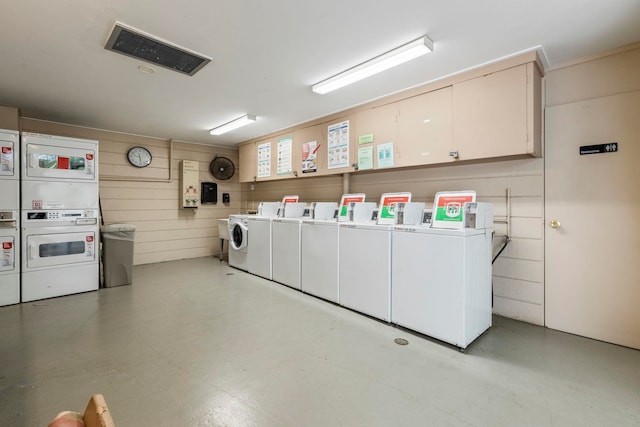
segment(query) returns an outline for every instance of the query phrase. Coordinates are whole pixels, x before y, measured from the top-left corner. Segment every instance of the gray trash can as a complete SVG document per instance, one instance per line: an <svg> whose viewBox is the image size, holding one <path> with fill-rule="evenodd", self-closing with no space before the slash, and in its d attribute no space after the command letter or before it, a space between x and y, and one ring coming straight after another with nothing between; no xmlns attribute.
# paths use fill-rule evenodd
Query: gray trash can
<svg viewBox="0 0 640 427"><path fill-rule="evenodd" d="M103 242L104 287L111 287L132 284L132 275L134 244L135 226L130 224L110 224L101 227Z"/></svg>

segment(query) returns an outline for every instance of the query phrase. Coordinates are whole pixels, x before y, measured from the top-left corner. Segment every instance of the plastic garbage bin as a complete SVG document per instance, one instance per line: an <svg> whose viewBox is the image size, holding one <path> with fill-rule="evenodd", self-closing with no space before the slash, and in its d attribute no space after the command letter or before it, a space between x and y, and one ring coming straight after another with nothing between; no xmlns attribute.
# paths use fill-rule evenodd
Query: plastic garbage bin
<svg viewBox="0 0 640 427"><path fill-rule="evenodd" d="M132 284L132 274L134 247L135 226L130 224L112 224L101 227L102 234L104 275L104 287L110 287Z"/></svg>

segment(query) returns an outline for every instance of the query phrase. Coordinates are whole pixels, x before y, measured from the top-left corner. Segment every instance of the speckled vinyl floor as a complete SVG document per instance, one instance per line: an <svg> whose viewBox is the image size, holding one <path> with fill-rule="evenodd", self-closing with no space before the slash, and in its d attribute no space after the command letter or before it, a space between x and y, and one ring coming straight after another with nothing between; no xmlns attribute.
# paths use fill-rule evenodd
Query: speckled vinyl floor
<svg viewBox="0 0 640 427"><path fill-rule="evenodd" d="M103 393L118 427L173 426L260 426L264 427L363 426L640 426L640 352L494 316L494 326L462 353L451 346L416 335L234 269L212 257L134 267L134 285L0 308L0 426L44 426L61 410L83 410L91 394ZM405 347L394 343L396 337L410 342Z"/></svg>

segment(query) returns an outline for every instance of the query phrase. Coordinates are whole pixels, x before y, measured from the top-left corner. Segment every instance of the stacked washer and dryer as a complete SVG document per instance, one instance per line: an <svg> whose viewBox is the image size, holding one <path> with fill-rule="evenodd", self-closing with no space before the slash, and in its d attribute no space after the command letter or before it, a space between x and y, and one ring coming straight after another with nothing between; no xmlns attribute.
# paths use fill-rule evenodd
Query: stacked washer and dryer
<svg viewBox="0 0 640 427"><path fill-rule="evenodd" d="M18 131L0 130L0 239L0 306L20 303L20 243L19 220L20 216L19 199L19 135Z"/></svg>
<svg viewBox="0 0 640 427"><path fill-rule="evenodd" d="M22 302L30 301L95 290L99 288L98 256L99 248L98 207L98 141L36 134L23 133L21 148L21 226Z"/></svg>

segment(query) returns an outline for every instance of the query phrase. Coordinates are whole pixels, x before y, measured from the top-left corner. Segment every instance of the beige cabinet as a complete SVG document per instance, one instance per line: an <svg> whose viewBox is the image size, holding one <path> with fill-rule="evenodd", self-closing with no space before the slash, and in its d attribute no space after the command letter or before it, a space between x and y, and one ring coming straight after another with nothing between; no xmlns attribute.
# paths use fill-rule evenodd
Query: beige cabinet
<svg viewBox="0 0 640 427"><path fill-rule="evenodd" d="M535 63L532 62L458 83L453 85L453 148L458 151L460 160L492 158L527 154L541 157L541 74Z"/></svg>
<svg viewBox="0 0 640 427"><path fill-rule="evenodd" d="M257 154L255 142L244 144L239 146L239 180L241 183L248 182L253 182L257 176Z"/></svg>
<svg viewBox="0 0 640 427"><path fill-rule="evenodd" d="M256 181L266 181L280 179L290 178L294 176L293 172L295 165L292 158L291 169L283 172L278 170L278 161L284 162L287 155L291 156L294 149L293 133L287 133L278 135L255 142L255 151ZM279 160L278 146L280 141L287 139L292 139L291 144L291 152L287 153ZM242 156L240 153L242 162Z"/></svg>
<svg viewBox="0 0 640 427"><path fill-rule="evenodd" d="M397 141L397 127L398 103L391 103L367 109L357 112L355 119L354 134L354 139L356 146L354 150L355 156L353 163L357 163L359 158L358 154L360 149L368 147L373 147L373 168L378 169L376 150L378 145ZM366 138L369 142L362 144L358 143L361 137ZM365 165L358 164L360 170L365 170Z"/></svg>
<svg viewBox="0 0 640 427"><path fill-rule="evenodd" d="M451 86L402 100L398 102L397 138L395 143L396 153L395 166L400 167L432 164L449 162L453 160L449 155L453 143L452 116L453 91Z"/></svg>
<svg viewBox="0 0 640 427"><path fill-rule="evenodd" d="M296 170L298 176L304 176L302 177L323 175L327 174L326 126L323 124L296 129L294 133L294 139L295 143L294 148L294 170Z"/></svg>
<svg viewBox="0 0 640 427"><path fill-rule="evenodd" d="M355 131L356 122L356 118L355 114L351 114L323 123L324 128L322 132L324 133L323 147L321 147L319 151L325 150L326 160L326 172L322 171L324 175L345 173L355 171L353 165L357 163L357 150L356 152L357 139ZM338 126L344 124L348 124L348 127L342 130L348 130L348 145L338 149L336 148L332 149L330 128ZM346 159L345 166L339 167L331 167L341 162ZM339 133L334 134L340 139Z"/></svg>
<svg viewBox="0 0 640 427"><path fill-rule="evenodd" d="M355 109L341 117L318 124L300 126L288 133L240 146L240 182L261 181L307 176L335 175L355 171L360 148L373 147L373 169L380 169L377 159L378 145L393 142L393 167L406 167L450 163L456 160L449 153L457 151L459 160L478 160L527 156L542 157L542 74L537 61L528 58L528 62L465 80L463 76L456 82L419 94L414 91L404 99L380 105ZM291 173L279 175L277 169L277 145L279 140L287 136L293 137L291 157L292 161ZM348 143L330 151L330 126L348 122ZM260 176L260 146L267 142L271 143L269 153L270 161L269 176ZM315 171L303 159L311 146L316 146ZM370 141L359 145L359 136L371 135ZM341 162L343 166L330 168ZM364 170L361 164L358 170Z"/></svg>

